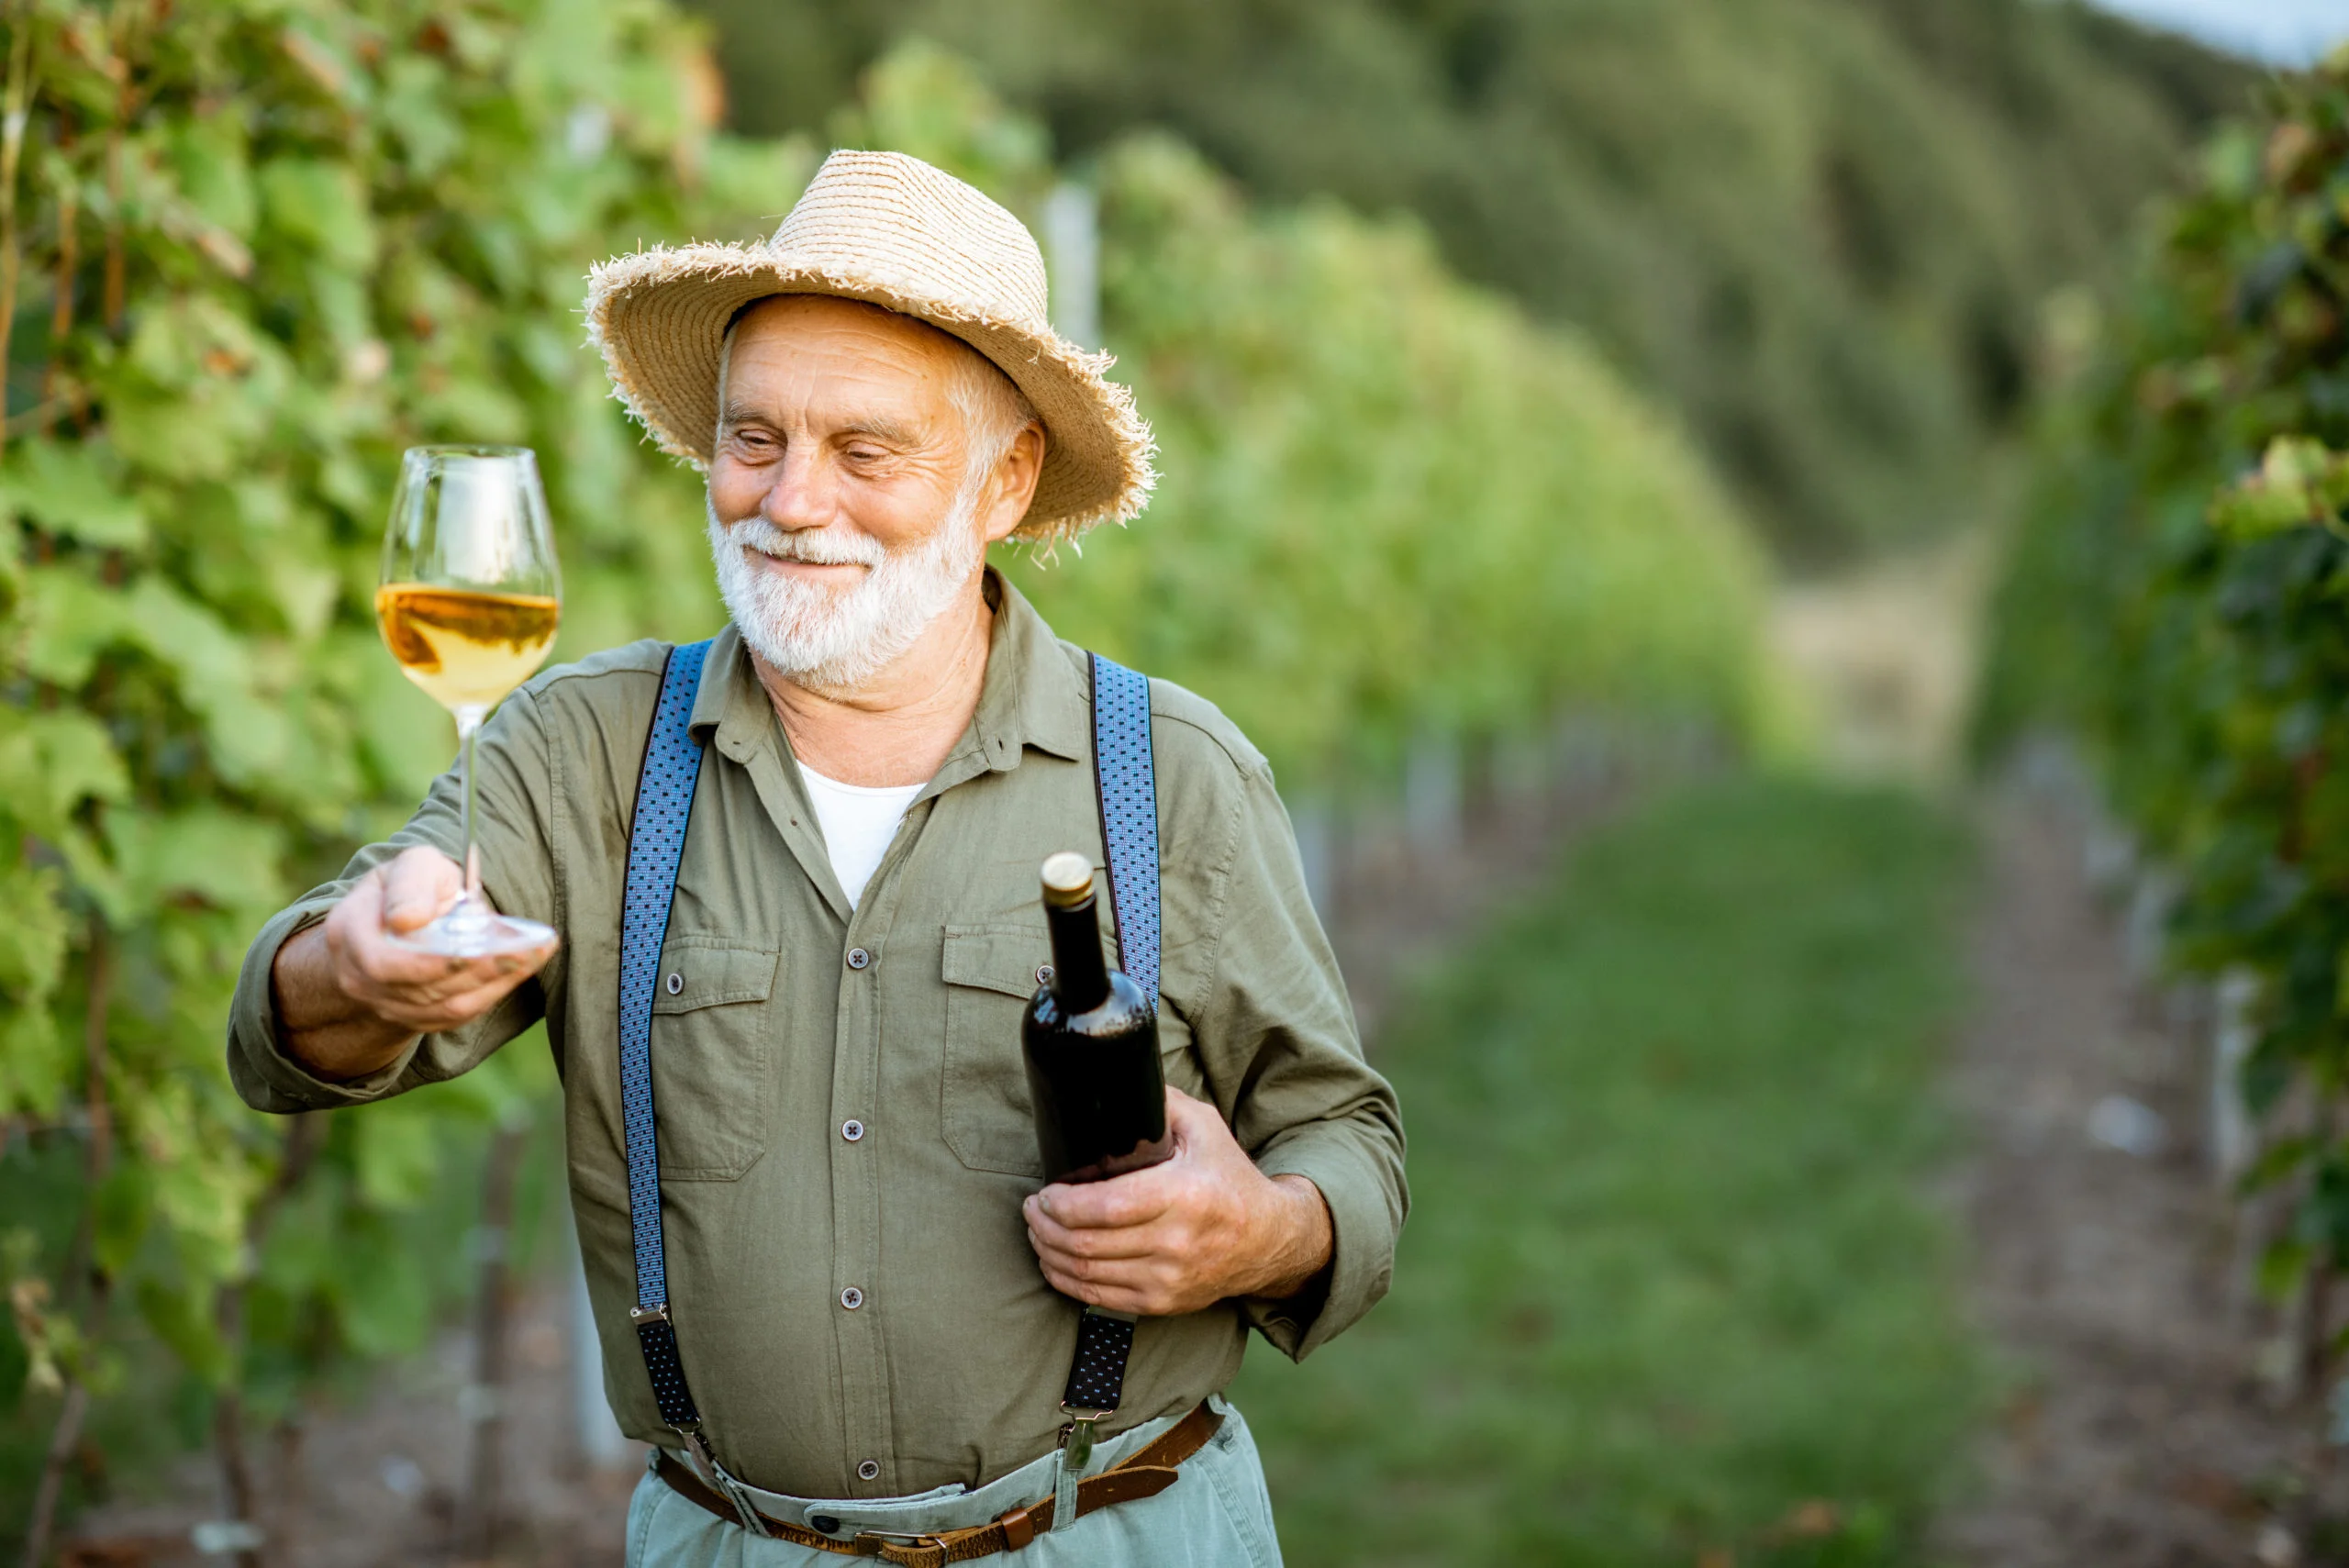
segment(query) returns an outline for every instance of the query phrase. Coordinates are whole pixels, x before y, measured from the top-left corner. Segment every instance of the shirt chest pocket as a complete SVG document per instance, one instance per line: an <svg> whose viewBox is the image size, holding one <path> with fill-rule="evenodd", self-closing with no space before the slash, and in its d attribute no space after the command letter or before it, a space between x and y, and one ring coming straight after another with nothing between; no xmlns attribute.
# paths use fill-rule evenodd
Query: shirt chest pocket
<svg viewBox="0 0 2349 1568"><path fill-rule="evenodd" d="M733 1181L743 1175L764 1152L774 1118L777 1089L770 1003L779 953L700 935L672 935L665 943L655 985L651 1052L661 1173L665 1181Z"/></svg>
<svg viewBox="0 0 2349 1568"><path fill-rule="evenodd" d="M1043 1173L1020 1040L1020 1026L1026 1005L1039 985L1038 969L1049 961L1049 940L1042 927L1003 924L945 927L941 972L946 997L941 1117L945 1140L966 1168L1041 1179Z"/></svg>

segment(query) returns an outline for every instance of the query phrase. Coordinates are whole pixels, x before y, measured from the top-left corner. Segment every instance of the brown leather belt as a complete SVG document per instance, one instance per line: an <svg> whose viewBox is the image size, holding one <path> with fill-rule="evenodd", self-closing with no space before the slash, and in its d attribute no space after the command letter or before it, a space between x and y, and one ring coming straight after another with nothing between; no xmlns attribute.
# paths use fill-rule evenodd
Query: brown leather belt
<svg viewBox="0 0 2349 1568"><path fill-rule="evenodd" d="M1056 1501L1050 1494L1037 1502L1008 1510L988 1524L931 1534L868 1530L846 1541L761 1513L758 1517L770 1535L804 1546L839 1554L872 1557L907 1568L933 1568L1022 1548L1052 1525ZM1178 1480L1177 1466L1198 1451L1219 1431L1223 1417L1203 1402L1167 1431L1116 1466L1078 1482L1076 1513L1080 1518L1099 1508L1156 1495ZM735 1507L665 1450L659 1453L654 1473L681 1496L729 1523L740 1523Z"/></svg>

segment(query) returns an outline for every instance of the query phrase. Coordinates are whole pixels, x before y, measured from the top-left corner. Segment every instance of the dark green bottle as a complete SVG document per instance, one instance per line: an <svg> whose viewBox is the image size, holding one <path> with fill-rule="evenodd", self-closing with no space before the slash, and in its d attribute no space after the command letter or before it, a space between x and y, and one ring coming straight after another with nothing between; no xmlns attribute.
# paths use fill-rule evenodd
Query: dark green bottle
<svg viewBox="0 0 2349 1568"><path fill-rule="evenodd" d="M1043 899L1052 956L1052 971L1029 1004L1022 1023L1023 1049L1045 1172L1051 1182L1095 1182L1158 1163L1173 1154L1153 1007L1136 983L1108 963L1097 924L1091 863L1081 854L1064 852L1050 857L1042 866Z"/></svg>

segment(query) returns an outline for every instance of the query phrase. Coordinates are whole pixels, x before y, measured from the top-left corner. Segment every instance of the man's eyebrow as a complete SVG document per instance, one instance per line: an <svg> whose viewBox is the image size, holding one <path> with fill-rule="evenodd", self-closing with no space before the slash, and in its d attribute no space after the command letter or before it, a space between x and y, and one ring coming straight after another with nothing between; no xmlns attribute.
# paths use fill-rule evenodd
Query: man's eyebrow
<svg viewBox="0 0 2349 1568"><path fill-rule="evenodd" d="M907 448L921 445L919 433L906 423L884 415L873 414L855 417L844 422L840 428L841 435L867 437L890 446Z"/></svg>
<svg viewBox="0 0 2349 1568"><path fill-rule="evenodd" d="M864 437L890 446L911 449L922 444L921 433L913 426L885 414L874 413L852 417L839 427L839 434L848 437ZM729 401L720 409L719 423L722 428L773 423L766 416L753 406Z"/></svg>

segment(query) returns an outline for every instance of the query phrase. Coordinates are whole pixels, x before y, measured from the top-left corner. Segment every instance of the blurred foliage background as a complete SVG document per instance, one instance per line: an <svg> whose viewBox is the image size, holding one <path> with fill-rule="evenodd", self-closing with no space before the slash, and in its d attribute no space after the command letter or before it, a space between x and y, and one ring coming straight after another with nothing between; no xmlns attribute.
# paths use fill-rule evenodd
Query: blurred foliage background
<svg viewBox="0 0 2349 1568"><path fill-rule="evenodd" d="M1061 630L1218 700L1264 745L1301 808L1378 806L1427 750L1490 761L1544 745L1569 714L1700 727L1744 755L1786 755L1801 732L1761 638L1774 576L1946 534L1993 509L2042 373L2050 291L2113 275L2131 214L2251 83L2244 69L2062 4L1731 0L935 6L710 0L698 21L657 0L9 0L0 7L0 1536L34 1539L191 1445L212 1449L228 1518L253 1517L251 1449L424 1341L472 1284L457 1235L555 1088L538 1041L398 1106L271 1122L236 1103L220 1062L222 1020L244 943L270 910L406 814L451 750L446 719L395 673L369 618L383 513L399 450L427 439L514 439L539 449L561 534L566 601L560 656L715 626L696 477L646 448L610 401L577 317L588 262L651 241L764 235L829 145L894 146L955 170L1038 225L1074 189L1097 212L1099 334L1158 427L1165 483L1145 518L1050 559L1005 558ZM1726 851L1761 823L1800 848L1829 823L1867 820L1916 940L1882 950L1896 985L1866 1005L1906 1040L1930 1035L1944 834L1905 806L1724 797L1685 829ZM1965 1377L1935 1319L1930 1367L1878 1408L1927 1436L1884 1461L1895 1492L1849 1561L1879 1561L1914 1529ZM1904 1162L1815 1244L1876 1267L1916 1248ZM1776 1502L1733 1482L1739 1434L1720 1469L1635 1506L1736 1535ZM1779 932L1804 973L1831 971L1867 892L1864 854L1817 919ZM1809 1485L1850 1453L1758 1418L1754 1440ZM1821 1364L1880 1329L1803 1303ZM1855 1070L1834 1148L1886 1122L1875 1078ZM1593 959L1590 980L1672 974L1664 921L1635 962ZM1764 853L1735 906L1770 917L1790 862ZM513 1225L558 1205L525 1182ZM1652 882L1601 857L1627 899Z"/></svg>
<svg viewBox="0 0 2349 1568"><path fill-rule="evenodd" d="M1368 214L1413 213L1455 271L1590 332L1615 363L1671 403L1770 539L1794 559L1817 565L1981 518L1987 470L2027 402L2038 305L2058 284L2110 277L2116 241L2217 115L2246 106L2253 71L2065 0L1140 0L1111 6L1046 0L964 5L946 0L693 0L717 25L734 123L747 130L826 133L868 63L907 32L930 37L978 62L1013 102L1041 117L1064 157L1084 162L1137 126L1168 128L1254 191L1283 201L1327 193Z"/></svg>
<svg viewBox="0 0 2349 1568"><path fill-rule="evenodd" d="M1713 719L1744 739L1773 740L1786 720L1756 650L1765 572L1760 556L1696 452L1658 408L1627 389L1576 332L1531 324L1520 309L1449 274L1412 222L1366 220L1329 201L1261 209L1179 140L1148 132L1106 147L1090 171L1099 217L1102 331L1153 423L1163 476L1144 525L1102 530L1050 561L1011 555L1010 570L1062 634L1214 696L1274 760L1290 797L1389 789L1412 740L1432 734L1477 744L1537 731L1568 706L1602 706ZM1041 125L1004 106L968 63L918 41L878 61L833 129L842 142L913 151L997 194L1041 229L1040 208L1059 181Z"/></svg>

